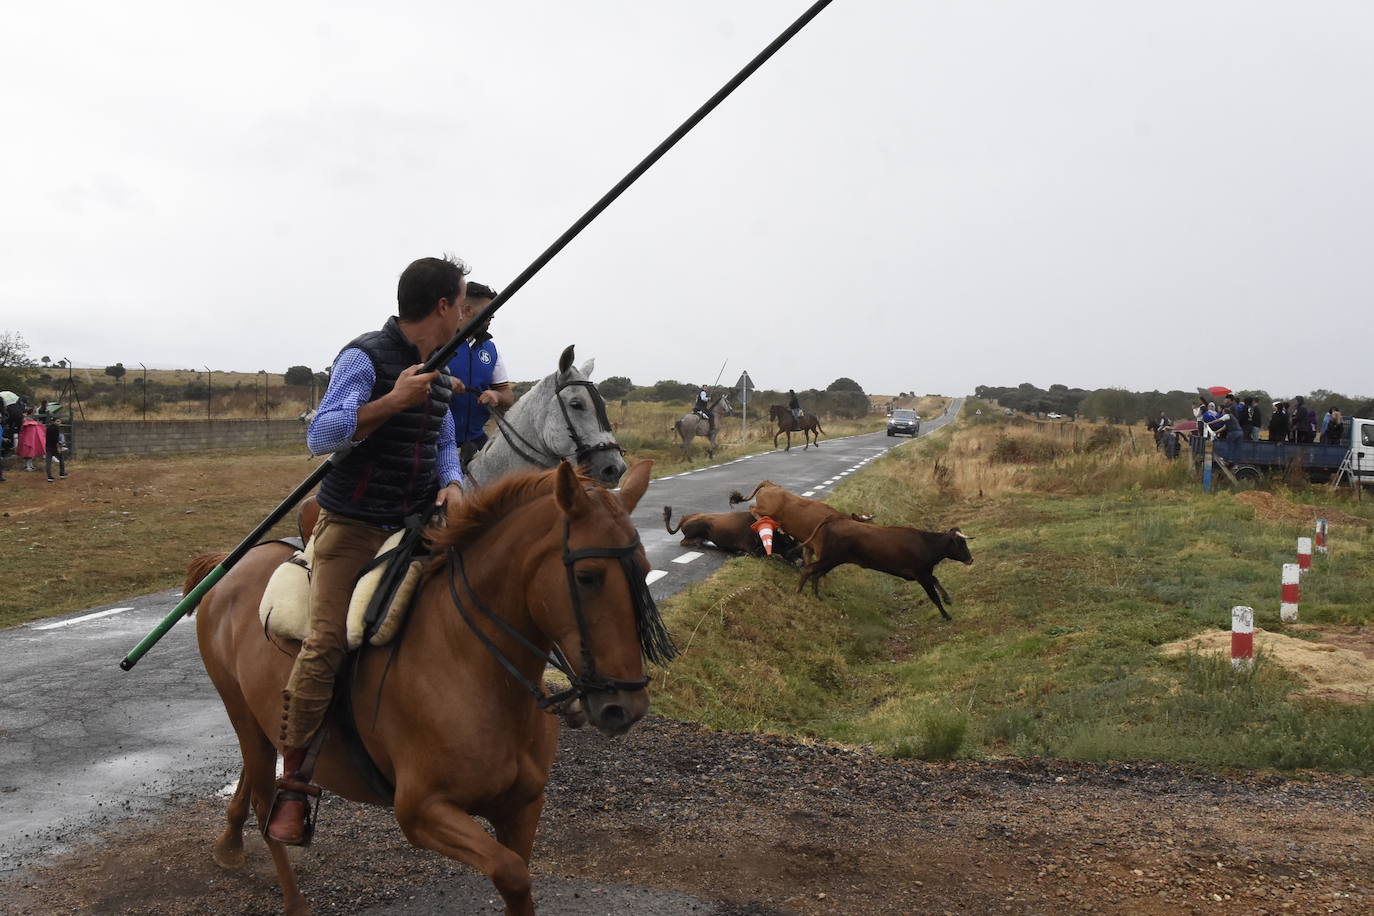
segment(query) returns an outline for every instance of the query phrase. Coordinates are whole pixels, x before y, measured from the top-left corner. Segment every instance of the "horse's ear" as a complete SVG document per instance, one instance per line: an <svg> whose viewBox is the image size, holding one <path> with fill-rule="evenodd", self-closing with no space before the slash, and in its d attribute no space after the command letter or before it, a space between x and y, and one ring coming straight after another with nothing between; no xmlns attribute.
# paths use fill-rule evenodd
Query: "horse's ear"
<svg viewBox="0 0 1374 916"><path fill-rule="evenodd" d="M593 373L595 365L595 358L591 358L585 363L583 365L580 370L584 377L590 379Z"/></svg>
<svg viewBox="0 0 1374 916"><path fill-rule="evenodd" d="M647 489L653 464L653 459L642 459L634 464L622 478L619 489L619 497L622 505L627 513L633 512L642 497Z"/></svg>
<svg viewBox="0 0 1374 916"><path fill-rule="evenodd" d="M566 461L561 461L556 472L557 477L555 494L557 503L564 513L574 517L583 513L589 507L589 499L571 464Z"/></svg>
<svg viewBox="0 0 1374 916"><path fill-rule="evenodd" d="M562 353L560 357L558 369L560 374L566 374L573 363L574 355L574 345L568 345Z"/></svg>

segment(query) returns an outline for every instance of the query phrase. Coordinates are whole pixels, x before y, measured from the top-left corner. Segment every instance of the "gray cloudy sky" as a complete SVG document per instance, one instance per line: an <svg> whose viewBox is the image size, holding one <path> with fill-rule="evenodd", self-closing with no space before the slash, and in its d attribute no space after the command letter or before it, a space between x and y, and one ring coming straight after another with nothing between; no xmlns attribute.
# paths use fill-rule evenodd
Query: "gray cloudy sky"
<svg viewBox="0 0 1374 916"><path fill-rule="evenodd" d="M1374 7L1362 2L937 2L838 0L611 208L500 312L493 330L517 379L547 374L565 343L597 359L597 376L711 381L725 358L767 387L820 387L845 374L875 392L966 392L979 383L1169 388L1219 384L1289 393L1320 387L1374 395L1367 359L1374 276L1370 228L1374 191ZM391 313L397 273L413 258L450 251L470 261L474 278L500 287L806 6L805 0L455 3L44 3L9 4L0 34L0 329L22 332L34 357L250 371L327 363L341 344Z"/></svg>

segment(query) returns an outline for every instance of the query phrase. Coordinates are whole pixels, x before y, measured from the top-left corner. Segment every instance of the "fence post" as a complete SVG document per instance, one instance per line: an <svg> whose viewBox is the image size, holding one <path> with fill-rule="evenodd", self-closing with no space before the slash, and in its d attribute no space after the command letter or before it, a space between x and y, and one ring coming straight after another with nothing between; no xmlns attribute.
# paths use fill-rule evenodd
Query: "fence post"
<svg viewBox="0 0 1374 916"><path fill-rule="evenodd" d="M1312 539L1307 537L1299 537L1297 540L1297 563L1300 575L1304 575L1311 569L1312 557Z"/></svg>
<svg viewBox="0 0 1374 916"><path fill-rule="evenodd" d="M1253 608L1245 606L1235 606L1232 610L1232 627L1231 660L1233 669L1237 671L1247 671L1253 666Z"/></svg>
<svg viewBox="0 0 1374 916"><path fill-rule="evenodd" d="M1299 591L1299 572L1298 565L1294 563L1283 564L1282 575L1282 586L1280 615L1283 622L1294 622L1298 619Z"/></svg>
<svg viewBox="0 0 1374 916"><path fill-rule="evenodd" d="M1328 551L1327 546L1328 520L1324 518L1317 518L1315 528L1315 548L1317 553L1325 555Z"/></svg>

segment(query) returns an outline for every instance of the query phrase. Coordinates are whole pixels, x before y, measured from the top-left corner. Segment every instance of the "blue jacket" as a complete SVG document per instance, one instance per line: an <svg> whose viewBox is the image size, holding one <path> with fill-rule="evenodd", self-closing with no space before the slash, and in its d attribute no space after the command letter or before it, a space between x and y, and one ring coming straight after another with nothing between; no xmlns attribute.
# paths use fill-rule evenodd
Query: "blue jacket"
<svg viewBox="0 0 1374 916"><path fill-rule="evenodd" d="M483 437L485 425L490 417L490 409L478 402L478 395L491 387L498 354L493 341L489 338L475 346L469 342L460 347L448 363L448 372L465 385L466 391L453 397L449 405L454 418L456 441L459 444Z"/></svg>

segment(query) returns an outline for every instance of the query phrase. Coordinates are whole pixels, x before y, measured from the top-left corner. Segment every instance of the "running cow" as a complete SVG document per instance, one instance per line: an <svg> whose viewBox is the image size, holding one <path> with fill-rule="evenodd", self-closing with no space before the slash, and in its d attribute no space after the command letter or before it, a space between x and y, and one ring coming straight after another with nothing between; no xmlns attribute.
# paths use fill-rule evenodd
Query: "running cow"
<svg viewBox="0 0 1374 916"><path fill-rule="evenodd" d="M968 564L974 562L967 542L971 539L956 527L944 532L930 532L907 527L864 524L841 518L823 522L809 545L816 555L803 569L798 591L802 591L809 580L813 585L813 593L819 596L820 579L837 566L851 564L919 582L944 619L952 619L943 606L954 602L932 571L945 558Z"/></svg>

